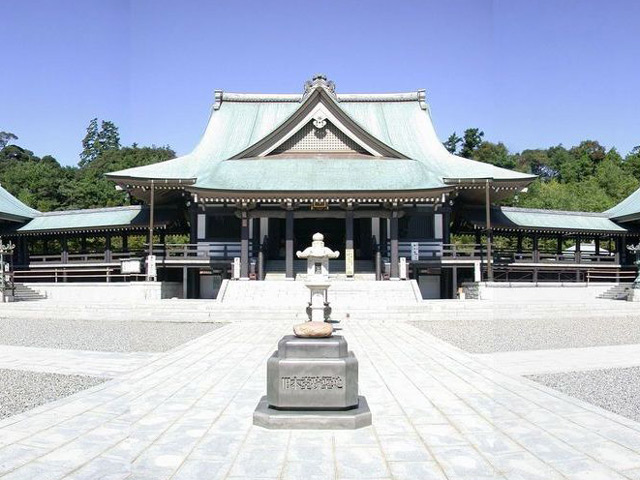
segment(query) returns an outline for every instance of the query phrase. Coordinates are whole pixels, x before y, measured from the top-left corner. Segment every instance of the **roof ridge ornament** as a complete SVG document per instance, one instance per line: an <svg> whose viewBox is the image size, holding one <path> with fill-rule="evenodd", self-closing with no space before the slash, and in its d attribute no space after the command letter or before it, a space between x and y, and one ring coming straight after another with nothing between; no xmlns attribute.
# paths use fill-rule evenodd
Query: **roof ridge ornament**
<svg viewBox="0 0 640 480"><path fill-rule="evenodd" d="M220 109L223 97L223 91L221 90L215 90L214 93L214 101L213 110L216 111Z"/></svg>
<svg viewBox="0 0 640 480"><path fill-rule="evenodd" d="M426 90L424 89L420 89L417 91L419 106L420 104L421 109L426 110L427 110L426 95Z"/></svg>
<svg viewBox="0 0 640 480"><path fill-rule="evenodd" d="M304 91L303 98L307 97L313 90L320 88L324 89L328 93L335 96L335 82L328 80L326 75L319 73L314 75L311 80L307 80L304 85Z"/></svg>

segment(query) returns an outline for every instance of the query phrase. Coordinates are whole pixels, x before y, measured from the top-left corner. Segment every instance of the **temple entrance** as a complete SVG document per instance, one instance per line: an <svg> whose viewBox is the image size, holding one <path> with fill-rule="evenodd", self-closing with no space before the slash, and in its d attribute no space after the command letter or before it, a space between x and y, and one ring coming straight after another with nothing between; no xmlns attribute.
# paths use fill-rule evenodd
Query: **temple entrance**
<svg viewBox="0 0 640 480"><path fill-rule="evenodd" d="M344 259L346 239L346 233L345 218L334 218L320 217L318 218L295 218L294 223L294 251L302 250L311 245L313 233L319 232L324 235L325 245L332 250L341 252L340 260ZM354 247L356 260L371 260L373 256L373 246L371 240L371 218L355 218L354 223ZM269 238L268 259L275 260L285 260L285 220L280 218L269 218Z"/></svg>
<svg viewBox="0 0 640 480"><path fill-rule="evenodd" d="M337 218L304 218L294 220L294 251L303 250L311 244L313 234L319 232L324 235L325 246L334 251L339 251L344 257L345 241L345 220Z"/></svg>

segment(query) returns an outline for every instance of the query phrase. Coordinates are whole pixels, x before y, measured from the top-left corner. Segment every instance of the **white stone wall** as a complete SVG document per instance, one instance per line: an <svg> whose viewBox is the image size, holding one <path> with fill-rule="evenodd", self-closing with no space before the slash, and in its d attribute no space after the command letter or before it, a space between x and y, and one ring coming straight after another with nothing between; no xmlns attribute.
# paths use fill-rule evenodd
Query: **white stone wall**
<svg viewBox="0 0 640 480"><path fill-rule="evenodd" d="M466 299L474 299L511 302L576 302L593 300L616 284L610 283L602 283L552 282L472 282L463 284Z"/></svg>
<svg viewBox="0 0 640 480"><path fill-rule="evenodd" d="M178 282L151 282L141 281L137 282L107 283L103 282L71 283L25 283L25 285L52 300L71 303L79 303L138 302L168 298L182 298L182 285Z"/></svg>

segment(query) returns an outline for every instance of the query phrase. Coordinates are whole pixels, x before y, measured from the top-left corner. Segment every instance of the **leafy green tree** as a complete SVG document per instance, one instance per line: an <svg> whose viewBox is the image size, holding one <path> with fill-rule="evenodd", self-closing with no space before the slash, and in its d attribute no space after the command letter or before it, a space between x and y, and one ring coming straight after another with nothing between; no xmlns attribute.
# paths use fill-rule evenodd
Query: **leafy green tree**
<svg viewBox="0 0 640 480"><path fill-rule="evenodd" d="M10 132L0 131L0 150L4 148L8 143L14 140L17 140L18 138L16 135Z"/></svg>
<svg viewBox="0 0 640 480"><path fill-rule="evenodd" d="M635 146L631 151L625 158L623 164L623 168L627 173L631 175L638 180L640 180L640 146Z"/></svg>
<svg viewBox="0 0 640 480"><path fill-rule="evenodd" d="M443 144L446 149L452 154L456 154L458 147L458 146L463 140L461 137L457 136L456 132L453 132Z"/></svg>
<svg viewBox="0 0 640 480"><path fill-rule="evenodd" d="M479 130L478 128L470 128L465 130L463 140L462 147L460 151L459 155L465 158L473 158L473 154L480 145L484 136L484 132Z"/></svg>
<svg viewBox="0 0 640 480"><path fill-rule="evenodd" d="M639 181L623 169L622 159L614 147L612 148L598 165L594 177L598 185L607 195L611 199L610 204L605 207L608 208L618 203L629 195L638 188Z"/></svg>
<svg viewBox="0 0 640 480"><path fill-rule="evenodd" d="M80 154L80 159L79 166L83 167L96 159L100 152L100 147L98 138L99 134L98 125L98 118L92 118L86 130L86 134L82 141L83 150Z"/></svg>
<svg viewBox="0 0 640 480"><path fill-rule="evenodd" d="M502 168L513 169L515 168L516 164L514 156L510 155L506 146L501 142L496 144L491 142L483 141L477 148L473 154L474 159L482 162L491 164Z"/></svg>
<svg viewBox="0 0 640 480"><path fill-rule="evenodd" d="M112 150L116 150L120 148L120 139L118 129L113 122L107 121L102 121L99 129L98 126L98 118L93 118L88 125L85 136L82 141L83 150L80 155L80 160L79 165L81 168L93 163L102 153Z"/></svg>
<svg viewBox="0 0 640 480"><path fill-rule="evenodd" d="M99 145L99 154L112 150L118 150L120 147L120 139L118 129L113 122L107 121L101 121L101 128L98 134L97 138Z"/></svg>
<svg viewBox="0 0 640 480"><path fill-rule="evenodd" d="M65 185L64 190L67 208L94 208L98 207L126 205L131 202L126 193L116 190L114 184L104 176L105 173L147 165L175 158L175 153L169 146L164 147L129 147L107 150L99 155L95 160L83 167L75 170L73 178Z"/></svg>

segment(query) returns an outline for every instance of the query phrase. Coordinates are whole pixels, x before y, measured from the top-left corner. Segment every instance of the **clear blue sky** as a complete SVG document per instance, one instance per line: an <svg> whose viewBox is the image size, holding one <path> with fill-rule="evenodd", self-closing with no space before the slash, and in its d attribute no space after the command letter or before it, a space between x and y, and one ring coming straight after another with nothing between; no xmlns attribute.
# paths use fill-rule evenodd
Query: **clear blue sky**
<svg viewBox="0 0 640 480"><path fill-rule="evenodd" d="M51 154L67 166L77 163L85 128L92 116L116 122L124 144L169 145L180 154L188 153L196 144L208 120L214 89L254 92L302 92L303 82L316 72L324 72L336 83L338 92L373 92L404 91L425 88L440 139L474 125L484 130L488 140L505 142L511 151L562 144L569 146L588 138L616 147L624 154L640 142L640 2L633 0L554 0L322 1L94 0L4 0L0 36L3 51L0 78L0 129L19 135L18 143L40 155Z"/></svg>

